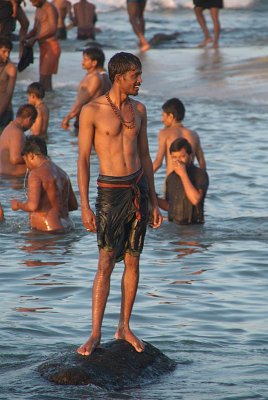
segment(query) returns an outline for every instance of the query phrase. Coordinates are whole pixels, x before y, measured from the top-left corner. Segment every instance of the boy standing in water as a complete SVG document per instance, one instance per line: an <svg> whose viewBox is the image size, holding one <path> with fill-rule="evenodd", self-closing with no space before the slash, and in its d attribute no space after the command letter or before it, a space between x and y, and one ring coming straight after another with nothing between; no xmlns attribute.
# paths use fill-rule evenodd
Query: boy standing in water
<svg viewBox="0 0 268 400"><path fill-rule="evenodd" d="M173 171L172 159L169 150L171 143L178 138L185 138L191 143L193 162L195 157L197 158L200 168L204 169L206 168L206 164L199 137L197 133L188 129L182 124L185 114L185 108L182 102L177 98L172 98L165 102L162 107L162 118L165 128L160 131L158 137L158 151L155 159L153 163L153 169L155 173L161 166L164 158L166 161L166 177Z"/></svg>
<svg viewBox="0 0 268 400"><path fill-rule="evenodd" d="M47 131L49 119L49 111L47 106L43 100L45 93L43 86L38 82L34 82L28 86L27 90L28 100L29 104L32 104L36 109L38 114L34 124L32 125L31 130L32 135L39 135L44 137L47 135Z"/></svg>

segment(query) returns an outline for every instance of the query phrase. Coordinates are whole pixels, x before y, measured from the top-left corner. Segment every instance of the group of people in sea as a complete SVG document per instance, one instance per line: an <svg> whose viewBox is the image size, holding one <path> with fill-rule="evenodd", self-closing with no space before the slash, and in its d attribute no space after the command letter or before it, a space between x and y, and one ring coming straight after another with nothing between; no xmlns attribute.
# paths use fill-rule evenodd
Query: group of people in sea
<svg viewBox="0 0 268 400"><path fill-rule="evenodd" d="M158 137L158 151L153 163L150 156L148 143L146 106L130 97L138 95L141 82L142 66L139 58L131 53L121 52L115 54L108 63L108 75L104 67L105 55L99 46L91 46L83 51L82 65L87 73L79 85L77 96L71 109L62 121L62 128L69 129L71 119L75 119L74 124L78 132L78 153L77 176L83 225L88 231L97 233L99 256L98 267L93 286L92 305L92 331L86 343L77 350L82 355L90 355L101 342L101 327L110 286L110 278L116 262L123 260L125 265L122 281L122 293L120 319L115 335L116 339L124 339L133 345L137 352L144 351L144 343L134 335L130 328L129 323L139 281L139 262L147 227L159 228L163 220L160 208L168 212L168 220L180 224L204 224L204 202L209 183L205 158L198 134L182 125L186 109L179 98L168 99L162 106L162 119L164 126ZM46 142L49 119L49 110L44 100L46 90L51 90L51 76L40 67L40 80L29 85L27 89L28 103L20 106L13 119L12 98L16 81L16 65L9 60L12 44L10 38L0 36L0 174L2 180L7 176L22 176L27 174L27 200L23 202L16 199L11 200L11 208L15 211L21 210L29 213L31 228L50 233L65 233L74 227L68 212L78 209L78 202L67 173L49 158ZM51 51L58 52L55 42L57 15L52 5L45 0L31 0L37 8L34 28L28 35L26 40L40 41L40 61L46 68L57 67L55 62L46 55ZM93 147L99 159L98 193L94 212L89 201L90 159ZM166 178L164 184L164 197L158 196L155 191L154 174L166 160ZM4 220L4 213L0 206L0 218ZM26 137L25 132L30 129L32 134ZM194 165L195 157L199 166Z"/></svg>

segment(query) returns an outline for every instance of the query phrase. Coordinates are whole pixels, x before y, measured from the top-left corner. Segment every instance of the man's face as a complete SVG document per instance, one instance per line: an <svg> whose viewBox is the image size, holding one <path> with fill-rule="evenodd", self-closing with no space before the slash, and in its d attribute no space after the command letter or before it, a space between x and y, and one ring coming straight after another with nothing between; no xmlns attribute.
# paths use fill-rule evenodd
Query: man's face
<svg viewBox="0 0 268 400"><path fill-rule="evenodd" d="M129 71L122 75L121 76L122 79L120 80L122 89L124 90L126 94L135 96L138 95L139 89L140 86L142 82L142 78L141 77L142 71L138 69L134 69Z"/></svg>
<svg viewBox="0 0 268 400"><path fill-rule="evenodd" d="M163 111L162 114L162 121L165 126L166 127L170 127L172 123L173 119L173 115L169 113L167 113Z"/></svg>
<svg viewBox="0 0 268 400"><path fill-rule="evenodd" d="M33 6L37 8L39 8L44 4L45 0L30 0Z"/></svg>
<svg viewBox="0 0 268 400"><path fill-rule="evenodd" d="M0 63L4 63L4 64L8 62L9 58L9 57L11 50L5 47L1 47L0 50Z"/></svg>
<svg viewBox="0 0 268 400"><path fill-rule="evenodd" d="M184 164L186 167L191 161L191 155L188 154L186 150L187 149L182 148L181 150L177 151L171 153L171 158L174 165L174 166L177 164Z"/></svg>
<svg viewBox="0 0 268 400"><path fill-rule="evenodd" d="M95 67L96 65L96 61L91 59L91 57L89 55L85 54L84 53L82 61L82 65L83 69L88 70L89 70Z"/></svg>
<svg viewBox="0 0 268 400"><path fill-rule="evenodd" d="M27 168L30 170L32 169L32 163L33 155L32 153L28 153L28 154L23 155L23 159L25 163Z"/></svg>

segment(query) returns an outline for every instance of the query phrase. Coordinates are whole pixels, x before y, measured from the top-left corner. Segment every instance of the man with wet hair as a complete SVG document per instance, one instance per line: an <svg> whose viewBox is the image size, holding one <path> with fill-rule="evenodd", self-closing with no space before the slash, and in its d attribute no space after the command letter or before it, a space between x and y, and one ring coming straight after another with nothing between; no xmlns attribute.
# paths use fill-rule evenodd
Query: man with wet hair
<svg viewBox="0 0 268 400"><path fill-rule="evenodd" d="M14 211L21 210L29 213L30 223L31 227L41 231L53 233L64 233L75 227L69 216L69 211L76 210L78 206L75 194L74 194L70 180L68 176L61 168L51 161L48 157L46 144L43 138L33 135L26 138L21 154L27 167L30 171L28 178L28 197L26 203L15 199L11 200L11 206Z"/></svg>
<svg viewBox="0 0 268 400"><path fill-rule="evenodd" d="M114 338L126 340L140 353L144 350L144 343L135 336L129 326L130 318L138 286L139 276L139 260L142 249L148 221L148 197L151 204L152 221L150 225L154 228L158 228L163 220L158 208L154 185L152 165L148 146L146 109L143 104L130 98L130 95L137 96L142 82L141 76L142 72L140 60L133 54L121 52L114 55L109 62L108 66L109 76L113 84L109 92L84 106L80 116L79 139L78 180L80 193L83 224L89 232L97 232L99 252L98 268L93 285L92 306L92 330L87 342L76 351L83 355L90 355L101 342L101 328L110 286L110 278L116 261L124 260L125 267L122 279L122 290L120 319ZM100 173L97 183L98 187L98 194L96 204L96 217L89 205L90 157L94 145L98 157Z"/></svg>
<svg viewBox="0 0 268 400"><path fill-rule="evenodd" d="M37 115L37 111L33 105L29 104L25 104L20 106L17 112L15 120L9 123L9 124L4 130L0 138L0 175L20 176L25 174L26 170L26 166L23 157L21 156L21 152L26 138L24 132L31 128L36 119Z"/></svg>
<svg viewBox="0 0 268 400"><path fill-rule="evenodd" d="M0 135L3 130L13 119L12 99L16 81L17 75L17 69L14 63L9 60L10 53L12 49L12 43L9 38L4 36L0 36Z"/></svg>
<svg viewBox="0 0 268 400"><path fill-rule="evenodd" d="M192 161L192 148L189 142L184 138L177 138L170 146L170 151L173 167L173 171L168 176L166 182L166 195L165 199L158 198L158 203L160 207L168 212L169 221L173 221L179 224L200 224L204 223L204 202L209 183L208 175L206 171L195 166Z"/></svg>

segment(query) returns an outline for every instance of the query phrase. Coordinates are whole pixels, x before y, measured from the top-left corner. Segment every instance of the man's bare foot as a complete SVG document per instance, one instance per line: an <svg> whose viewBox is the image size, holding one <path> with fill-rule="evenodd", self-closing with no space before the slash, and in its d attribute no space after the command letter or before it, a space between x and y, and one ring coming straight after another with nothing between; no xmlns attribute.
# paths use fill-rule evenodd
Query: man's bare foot
<svg viewBox="0 0 268 400"><path fill-rule="evenodd" d="M213 42L212 48L214 49L218 49L219 47L219 46L218 42Z"/></svg>
<svg viewBox="0 0 268 400"><path fill-rule="evenodd" d="M143 52L145 52L149 50L151 46L150 45L148 42L140 46L140 50Z"/></svg>
<svg viewBox="0 0 268 400"><path fill-rule="evenodd" d="M200 43L199 43L198 47L201 48L205 47L206 46L210 43L212 42L212 38L210 37L205 39Z"/></svg>
<svg viewBox="0 0 268 400"><path fill-rule="evenodd" d="M118 328L115 334L115 339L120 340L124 340L128 342L134 347L137 352L143 352L145 347L144 343L135 336L130 329L128 330Z"/></svg>
<svg viewBox="0 0 268 400"><path fill-rule="evenodd" d="M93 353L95 349L99 346L100 342L100 338L90 337L86 343L78 348L77 351L80 355L87 356L88 356Z"/></svg>

